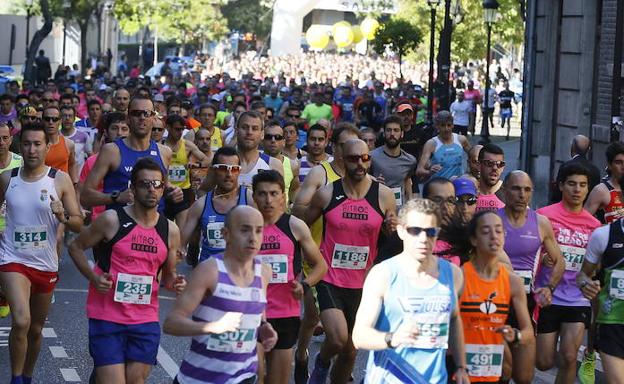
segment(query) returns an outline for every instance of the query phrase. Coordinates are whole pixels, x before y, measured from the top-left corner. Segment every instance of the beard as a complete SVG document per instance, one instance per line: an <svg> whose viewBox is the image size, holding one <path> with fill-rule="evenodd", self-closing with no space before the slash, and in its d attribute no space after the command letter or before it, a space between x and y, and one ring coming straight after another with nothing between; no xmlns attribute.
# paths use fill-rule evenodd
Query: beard
<svg viewBox="0 0 624 384"><path fill-rule="evenodd" d="M386 139L386 146L389 148L393 149L399 146L400 142L400 140L397 140L393 138L394 139Z"/></svg>

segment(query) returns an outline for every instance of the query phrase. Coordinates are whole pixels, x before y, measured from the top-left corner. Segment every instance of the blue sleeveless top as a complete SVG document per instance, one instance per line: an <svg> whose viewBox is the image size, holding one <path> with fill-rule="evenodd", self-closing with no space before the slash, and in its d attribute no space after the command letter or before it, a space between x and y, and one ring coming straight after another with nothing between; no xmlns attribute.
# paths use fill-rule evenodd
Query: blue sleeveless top
<svg viewBox="0 0 624 384"><path fill-rule="evenodd" d="M439 277L432 286L418 286L409 281L402 270L397 258L392 258L382 262L390 272L390 283L384 299L375 329L384 332L396 331L403 321L412 321L419 326L419 335L414 346L396 348L370 352L366 370L365 384L381 384L389 382L400 382L408 384L447 383L447 374L445 364L446 351L448 347L450 320L452 312L456 304L452 268L449 262L438 258Z"/></svg>
<svg viewBox="0 0 624 384"><path fill-rule="evenodd" d="M453 143L449 144L445 144L440 140L438 136L434 137L434 141L436 145L435 149L430 160L432 165L437 164L441 165L443 168L431 177L441 177L449 179L455 176L460 177L463 173L463 148L460 142L457 134L453 133Z"/></svg>
<svg viewBox="0 0 624 384"><path fill-rule="evenodd" d="M224 252L225 247L225 241L221 234L227 212L223 214L215 210L213 203L213 190L206 195L205 205L200 218L201 232L201 250L199 260L201 262L216 254ZM247 188L242 185L239 189L239 196L237 205L247 205Z"/></svg>
<svg viewBox="0 0 624 384"><path fill-rule="evenodd" d="M124 143L123 138L118 138L113 142L119 148L121 160L118 168L115 170L106 174L103 181L103 193L110 193L117 191L121 192L128 189L132 170L134 165L140 158L147 157L152 157L160 166L166 176L168 171L165 167L160 154L157 143L151 139L149 148L144 151L137 151L130 148ZM123 204L114 203L106 206L107 209L123 208ZM159 211L164 201L164 197L159 204Z"/></svg>

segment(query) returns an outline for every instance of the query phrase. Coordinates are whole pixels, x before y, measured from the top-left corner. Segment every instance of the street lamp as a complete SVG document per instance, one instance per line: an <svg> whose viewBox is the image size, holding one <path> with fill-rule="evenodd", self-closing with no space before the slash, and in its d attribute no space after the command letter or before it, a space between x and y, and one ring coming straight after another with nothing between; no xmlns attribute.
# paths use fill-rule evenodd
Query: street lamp
<svg viewBox="0 0 624 384"><path fill-rule="evenodd" d="M31 12L33 5L33 0L27 0L26 3L26 46L25 44L26 59L28 58L29 46L30 41L29 40L30 23L30 19L32 15Z"/></svg>
<svg viewBox="0 0 624 384"><path fill-rule="evenodd" d="M428 90L427 117L427 122L429 127L433 127L433 78L434 56L434 41L435 29L436 7L440 4L440 0L427 0L431 12L430 35L429 69Z"/></svg>
<svg viewBox="0 0 624 384"><path fill-rule="evenodd" d="M486 68L485 93L484 98L484 104L482 105L483 117L481 133L482 141L486 143L490 141L489 137L488 112L490 84L489 74L491 49L491 32L492 24L497 21L498 12L497 12L499 5L497 0L484 0L482 4L484 9L484 21L486 25L487 33L487 45Z"/></svg>

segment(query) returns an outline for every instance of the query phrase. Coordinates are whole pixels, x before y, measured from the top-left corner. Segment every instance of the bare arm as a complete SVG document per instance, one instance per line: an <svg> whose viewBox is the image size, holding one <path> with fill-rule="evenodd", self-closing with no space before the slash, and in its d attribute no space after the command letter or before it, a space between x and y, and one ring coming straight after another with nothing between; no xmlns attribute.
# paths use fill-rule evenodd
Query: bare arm
<svg viewBox="0 0 624 384"><path fill-rule="evenodd" d="M392 190L384 185L380 185L379 194L380 206L384 213L384 229L387 234L391 234L392 232L396 231L396 226L398 223L398 218L396 212L396 201Z"/></svg>
<svg viewBox="0 0 624 384"><path fill-rule="evenodd" d="M201 215L204 209L207 196L203 196L205 197L200 198L193 203L189 211L186 222L183 223L180 232L180 248L182 249L186 248L187 244L198 226L200 221Z"/></svg>
<svg viewBox="0 0 624 384"><path fill-rule="evenodd" d="M189 155L191 155L195 157L195 158L199 160L199 162L203 164L206 158L206 155L202 152L199 149L193 142L187 140L185 144L187 149L189 150Z"/></svg>
<svg viewBox="0 0 624 384"><path fill-rule="evenodd" d="M109 143L104 145L101 149L96 161L91 171L85 180L84 187L81 194L81 204L86 208L90 208L94 206L112 204L113 202L109 194L96 190L108 172L113 170L120 165L120 153L117 146L113 143Z"/></svg>
<svg viewBox="0 0 624 384"><path fill-rule="evenodd" d="M459 306L455 305L452 314L451 312L449 335L449 347L455 363L458 366L464 367L462 371L465 376L466 374L465 368L466 366L465 341L464 339L463 324L459 314ZM460 297L464 284L462 271L455 265L451 264L453 274L453 278L456 297Z"/></svg>
<svg viewBox="0 0 624 384"><path fill-rule="evenodd" d="M170 291L176 291L176 277L177 279L176 268L177 254L180 244L180 232L177 226L174 222L168 220L169 232L168 230L167 258L163 267L162 280L164 287Z"/></svg>
<svg viewBox="0 0 624 384"><path fill-rule="evenodd" d="M319 165L312 168L305 178L301 187L295 197L292 209L292 214L300 218L305 218L305 213L315 193L324 183L325 172L322 166Z"/></svg>
<svg viewBox="0 0 624 384"><path fill-rule="evenodd" d="M293 178L290 185L289 194L289 201L293 202L299 189L300 189L299 174L299 164L297 161L291 160L289 159L290 162L293 175Z"/></svg>
<svg viewBox="0 0 624 384"><path fill-rule="evenodd" d="M65 172L58 172L54 182L56 190L63 205L64 210L68 217L64 223L72 232L80 232L83 223L83 219L72 180Z"/></svg>
<svg viewBox="0 0 624 384"><path fill-rule="evenodd" d="M528 314L527 300L525 291L522 280L516 275L512 273L509 273L509 279L512 303L518 322L521 334L520 344L528 344L533 341L535 337L529 313Z"/></svg>
<svg viewBox="0 0 624 384"><path fill-rule="evenodd" d="M460 144L461 142L462 147L466 154L469 154L471 147L470 143L469 142L465 136L461 136L460 134L459 138Z"/></svg>
<svg viewBox="0 0 624 384"><path fill-rule="evenodd" d="M423 149L416 171L416 175L421 178L427 178L434 173L431 169L426 168L430 160L433 153L434 147L434 143L430 140L426 142L426 143Z"/></svg>
<svg viewBox="0 0 624 384"><path fill-rule="evenodd" d="M609 192L607 188L604 184L600 183L593 188L588 197L585 203L584 207L590 214L595 215L598 210L602 207L606 206L609 202L610 196Z"/></svg>
<svg viewBox="0 0 624 384"><path fill-rule="evenodd" d="M280 175L284 176L284 172L283 165L280 161L272 157L269 160L269 167L273 170L274 170L281 174Z"/></svg>
<svg viewBox="0 0 624 384"><path fill-rule="evenodd" d="M329 184L316 192L313 197L308 208L305 213L305 216L304 220L308 225L312 225L319 217L321 217L324 209L329 203L332 195L333 189L333 185Z"/></svg>
<svg viewBox="0 0 624 384"><path fill-rule="evenodd" d="M540 233L543 237L542 238L543 248L549 255L553 262L553 270L548 285L554 289L559 283L565 271L565 263L559 247L555 239L554 232L548 219L544 216L538 214L538 221Z"/></svg>
<svg viewBox="0 0 624 384"><path fill-rule="evenodd" d="M327 265L321 254L319 249L313 239L309 227L301 220L291 215L290 224L294 234L301 247L304 260L312 267L311 271L309 272L304 280L309 286L315 286L323 277L327 271Z"/></svg>
<svg viewBox="0 0 624 384"><path fill-rule="evenodd" d="M364 283L360 305L358 309L352 334L352 338L354 346L359 349L376 350L388 349L385 339L387 332L378 331L375 327L382 307L384 294L388 287L388 282L390 278L390 274L386 267L380 264L373 267L368 274ZM393 339L393 346L398 346L399 344L395 344ZM392 332L396 330L389 330Z"/></svg>
<svg viewBox="0 0 624 384"><path fill-rule="evenodd" d="M79 166L76 161L75 156L75 145L73 141L69 139L65 139L66 145L69 152L68 167L68 172L70 177L72 181L72 185L77 183L79 179Z"/></svg>

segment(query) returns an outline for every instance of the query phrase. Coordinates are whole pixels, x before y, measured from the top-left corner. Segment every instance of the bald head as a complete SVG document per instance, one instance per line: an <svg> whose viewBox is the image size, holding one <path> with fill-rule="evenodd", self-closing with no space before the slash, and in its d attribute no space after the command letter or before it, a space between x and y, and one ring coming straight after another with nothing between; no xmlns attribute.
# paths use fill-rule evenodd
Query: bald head
<svg viewBox="0 0 624 384"><path fill-rule="evenodd" d="M244 205L238 205L229 211L226 217L224 226L229 229L232 229L240 225L247 224L254 226L263 225L263 218L260 212L256 209L250 206Z"/></svg>
<svg viewBox="0 0 624 384"><path fill-rule="evenodd" d="M478 156L480 151L483 147L483 145L477 144L472 147L469 152L469 158L472 159L478 159Z"/></svg>
<svg viewBox="0 0 624 384"><path fill-rule="evenodd" d="M343 147L344 156L349 155L360 155L368 152L368 145L363 140L359 139L351 139L346 141Z"/></svg>
<svg viewBox="0 0 624 384"><path fill-rule="evenodd" d="M589 138L583 135L577 135L573 137L571 144L571 151L570 149L571 156L579 155L584 156L588 153L591 147L591 142Z"/></svg>
<svg viewBox="0 0 624 384"><path fill-rule="evenodd" d="M530 184L532 187L532 181L529 175L525 172L521 170L515 170L507 174L507 175L504 180L504 186L506 186L520 182L524 184Z"/></svg>

